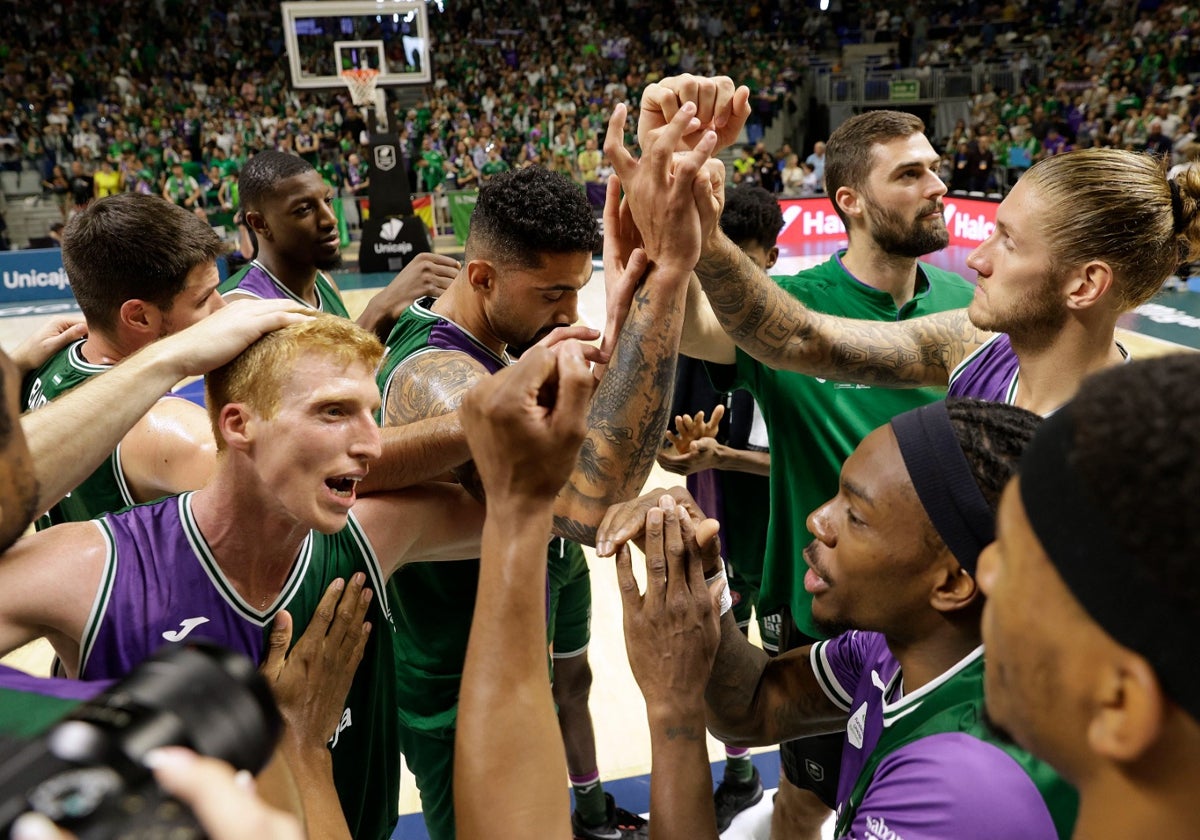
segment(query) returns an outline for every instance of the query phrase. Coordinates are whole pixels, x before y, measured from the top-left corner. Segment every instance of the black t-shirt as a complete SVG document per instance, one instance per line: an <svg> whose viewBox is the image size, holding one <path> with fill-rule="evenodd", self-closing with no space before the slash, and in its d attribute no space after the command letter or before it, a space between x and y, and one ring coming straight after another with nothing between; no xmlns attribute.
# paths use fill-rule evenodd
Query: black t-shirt
<svg viewBox="0 0 1200 840"><path fill-rule="evenodd" d="M76 204L86 204L93 196L93 181L92 177L85 175L72 175L69 182L70 192Z"/></svg>

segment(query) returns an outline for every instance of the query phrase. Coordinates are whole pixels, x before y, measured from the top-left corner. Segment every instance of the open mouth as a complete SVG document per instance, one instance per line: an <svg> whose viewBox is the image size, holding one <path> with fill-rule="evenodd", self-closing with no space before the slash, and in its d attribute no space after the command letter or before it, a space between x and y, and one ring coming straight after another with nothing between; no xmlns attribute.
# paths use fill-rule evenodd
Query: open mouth
<svg viewBox="0 0 1200 840"><path fill-rule="evenodd" d="M326 479L325 484L335 496L345 499L354 499L357 484L361 479L346 476Z"/></svg>

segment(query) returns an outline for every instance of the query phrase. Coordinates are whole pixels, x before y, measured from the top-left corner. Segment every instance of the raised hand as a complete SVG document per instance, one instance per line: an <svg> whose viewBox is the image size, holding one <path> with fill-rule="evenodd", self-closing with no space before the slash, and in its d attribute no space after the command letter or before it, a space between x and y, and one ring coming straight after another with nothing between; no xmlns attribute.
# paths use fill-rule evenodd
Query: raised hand
<svg viewBox="0 0 1200 840"><path fill-rule="evenodd" d="M705 131L710 130L716 133L717 141L714 153L731 145L736 141L750 113L749 87L736 85L727 76L705 77L683 74L650 84L643 92L639 102L638 140L644 150L647 136L671 121L684 103L693 103L696 107L695 117L699 120L698 129L684 133L675 149L682 152L696 147Z"/></svg>
<svg viewBox="0 0 1200 840"><path fill-rule="evenodd" d="M705 438L716 438L720 422L725 412L724 404L718 404L712 411L712 417L706 421L704 412L700 411L694 417L686 414L675 416L676 432L667 430L666 434L668 438L674 445L678 454L684 454L688 452L692 442Z"/></svg>
<svg viewBox="0 0 1200 840"><path fill-rule="evenodd" d="M574 468L586 431L587 410L595 383L586 358L583 344L570 339L551 349L535 345L515 364L481 380L463 399L458 413L489 502L503 496L546 500L555 497Z"/></svg>

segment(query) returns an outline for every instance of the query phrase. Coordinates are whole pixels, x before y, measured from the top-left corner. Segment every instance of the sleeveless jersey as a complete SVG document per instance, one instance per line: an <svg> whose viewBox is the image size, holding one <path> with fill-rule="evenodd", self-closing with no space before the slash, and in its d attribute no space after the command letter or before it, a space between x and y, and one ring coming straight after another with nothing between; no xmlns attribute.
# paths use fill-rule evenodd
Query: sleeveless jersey
<svg viewBox="0 0 1200 840"><path fill-rule="evenodd" d="M289 299L311 307L310 304L295 294L269 272L258 260L254 260L220 284L219 291L224 296L235 291L262 299ZM317 309L323 312L348 318L348 312L338 292L326 275L318 270L315 283L318 300Z"/></svg>
<svg viewBox="0 0 1200 840"><path fill-rule="evenodd" d="M978 648L939 677L911 693L902 693L902 674L881 633L853 631L813 646L810 663L824 692L832 702L849 714L839 780L836 837L902 837L906 840L959 837L999 840L1012 837L1050 840L1071 837L1078 804L1075 792L1048 766L994 732L984 720L983 647Z"/></svg>
<svg viewBox="0 0 1200 840"><path fill-rule="evenodd" d="M0 664L0 736L28 738L42 734L47 728L72 711L83 702L90 699L112 685L109 681L89 682L61 678L39 677Z"/></svg>
<svg viewBox="0 0 1200 840"><path fill-rule="evenodd" d="M944 397L945 388L897 389L853 384L769 368L738 349L735 375L729 379L710 366L710 373L717 388L746 388L754 397L765 420L770 439L773 467L770 477L770 513L759 606L764 615L787 605L798 628L812 638L822 637L811 621L811 598L801 584L807 567L800 552L813 539L806 526L807 515L837 493L841 464L867 434L900 413ZM783 289L816 312L874 321L902 321L970 304L974 287L957 275L919 262L914 297L898 309L891 294L861 283L843 267L840 252L823 263L792 277L774 278Z"/></svg>
<svg viewBox="0 0 1200 840"><path fill-rule="evenodd" d="M36 521L36 528L41 530L56 524L89 520L134 504L134 500L126 482L120 461L120 445L87 479ZM109 365L92 364L85 359L82 353L83 339L59 351L44 364L25 378L22 389L23 410L34 410L84 382L88 379L109 369Z"/></svg>
<svg viewBox="0 0 1200 840"><path fill-rule="evenodd" d="M967 397L1009 404L1015 404L1019 381L1019 361L1007 334L996 334L959 363L950 375L948 395L954 397ZM1126 361L1131 358L1124 346L1116 342L1117 347Z"/></svg>
<svg viewBox="0 0 1200 840"><path fill-rule="evenodd" d="M454 731L459 690L478 583L479 563L477 559L449 562L407 564L392 576L389 595L393 602L396 630L396 663L399 721L408 728L446 735ZM385 356L376 378L385 404L398 366L403 360L419 354L449 351L464 352L494 374L510 361L496 354L461 327L431 311L432 297L417 301L401 315L388 338Z"/></svg>
<svg viewBox="0 0 1200 840"><path fill-rule="evenodd" d="M81 640L81 677L89 680L121 677L164 644L206 639L262 662L270 624L278 611L286 608L294 620L294 641L300 637L330 582L363 571L374 594L367 617L373 626L361 664L352 683L338 729L331 742L335 782L353 837L387 840L397 820L400 777L399 743L394 710L396 681L388 594L374 550L351 512L346 528L331 536L312 531L301 545L294 564L275 602L262 609L245 602L222 572L191 514L191 493L110 515L96 523L109 546L102 582Z"/></svg>

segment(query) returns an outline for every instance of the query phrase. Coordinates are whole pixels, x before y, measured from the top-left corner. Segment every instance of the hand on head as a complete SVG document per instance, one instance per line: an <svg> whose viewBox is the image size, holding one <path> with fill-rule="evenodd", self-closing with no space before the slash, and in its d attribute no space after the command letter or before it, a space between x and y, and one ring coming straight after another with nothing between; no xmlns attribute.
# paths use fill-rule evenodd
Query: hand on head
<svg viewBox="0 0 1200 840"><path fill-rule="evenodd" d="M152 344L153 351L170 360L179 367L180 378L202 375L228 362L265 334L281 328L310 318L302 304L285 299L236 300L189 327Z"/></svg>

